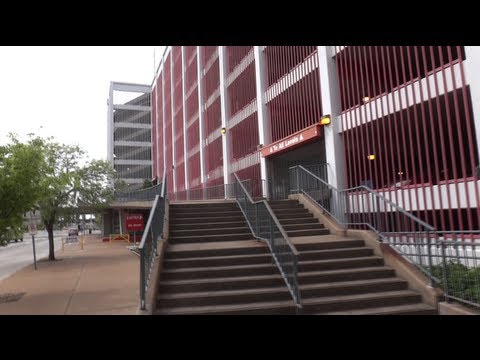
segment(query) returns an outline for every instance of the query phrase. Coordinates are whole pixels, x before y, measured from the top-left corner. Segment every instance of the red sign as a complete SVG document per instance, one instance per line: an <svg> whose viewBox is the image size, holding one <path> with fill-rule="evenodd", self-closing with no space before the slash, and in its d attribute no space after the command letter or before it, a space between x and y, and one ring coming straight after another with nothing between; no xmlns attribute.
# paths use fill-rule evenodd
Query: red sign
<svg viewBox="0 0 480 360"><path fill-rule="evenodd" d="M143 231L144 229L144 223L143 214L127 214L126 217L126 227L127 231Z"/></svg>
<svg viewBox="0 0 480 360"><path fill-rule="evenodd" d="M295 134L278 141L269 145L260 151L263 157L267 157L280 152L296 146L302 143L317 137L320 133L319 129L319 125L315 125Z"/></svg>

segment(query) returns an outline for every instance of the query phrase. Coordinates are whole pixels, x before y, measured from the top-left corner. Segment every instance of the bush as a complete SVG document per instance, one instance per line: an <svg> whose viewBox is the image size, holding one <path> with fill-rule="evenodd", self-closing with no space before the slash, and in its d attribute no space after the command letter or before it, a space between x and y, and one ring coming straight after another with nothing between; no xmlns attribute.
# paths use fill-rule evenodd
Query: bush
<svg viewBox="0 0 480 360"><path fill-rule="evenodd" d="M451 260L446 264L445 268L441 265L432 266L432 275L441 281L441 285L448 294L475 303L480 304L480 268L469 268L466 266L455 260ZM447 289L445 289L445 284L444 271L446 272L446 281Z"/></svg>

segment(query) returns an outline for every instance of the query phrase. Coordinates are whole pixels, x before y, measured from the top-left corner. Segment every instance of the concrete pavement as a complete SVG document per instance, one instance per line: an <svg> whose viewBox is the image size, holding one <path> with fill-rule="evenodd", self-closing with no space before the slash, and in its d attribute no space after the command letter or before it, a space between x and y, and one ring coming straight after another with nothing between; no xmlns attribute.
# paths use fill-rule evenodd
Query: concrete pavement
<svg viewBox="0 0 480 360"><path fill-rule="evenodd" d="M135 315L139 307L139 257L127 249L128 243L120 241L110 243L104 242L97 236L86 236L85 248L81 251L79 243L66 246L64 253L59 249L56 253L57 261L51 262L44 258L37 261L38 271L33 270L33 264L26 267L7 278L0 281L0 315L67 315L96 314L100 315L115 314ZM16 298L20 298L15 301L8 301Z"/></svg>

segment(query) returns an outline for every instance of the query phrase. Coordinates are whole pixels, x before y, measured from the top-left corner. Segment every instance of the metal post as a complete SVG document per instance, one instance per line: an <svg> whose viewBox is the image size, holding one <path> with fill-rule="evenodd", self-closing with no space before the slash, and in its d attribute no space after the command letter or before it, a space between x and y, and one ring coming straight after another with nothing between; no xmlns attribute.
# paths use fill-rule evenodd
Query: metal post
<svg viewBox="0 0 480 360"><path fill-rule="evenodd" d="M442 262L443 274L443 287L447 303L451 301L449 301L448 290L448 276L446 259L445 250L445 243L440 241L439 241L441 249Z"/></svg>
<svg viewBox="0 0 480 360"><path fill-rule="evenodd" d="M140 247L140 298L141 302L140 307L141 310L145 310L145 256L144 249Z"/></svg>
<svg viewBox="0 0 480 360"><path fill-rule="evenodd" d="M32 243L33 249L34 265L34 269L37 270L36 257L35 241L35 237L32 233Z"/></svg>
<svg viewBox="0 0 480 360"><path fill-rule="evenodd" d="M132 232L135 234L133 236L134 240L134 246L136 246L136 231Z"/></svg>
<svg viewBox="0 0 480 360"><path fill-rule="evenodd" d="M256 220L256 235L259 236L259 218L258 211L258 207L256 204L255 208Z"/></svg>
<svg viewBox="0 0 480 360"><path fill-rule="evenodd" d="M273 254L275 253L274 246L274 238L273 221L272 216L269 214L270 239L270 244L272 255L272 264L274 264L274 256Z"/></svg>
<svg viewBox="0 0 480 360"><path fill-rule="evenodd" d="M427 238L427 245L428 263L429 268L428 275L429 273L430 286L434 287L433 286L432 267L432 258L431 249L430 236L430 232L427 230L426 234Z"/></svg>
<svg viewBox="0 0 480 360"><path fill-rule="evenodd" d="M294 169L296 169L296 176L297 194L300 194L300 187L299 178L300 176L299 172L299 168L298 166Z"/></svg>

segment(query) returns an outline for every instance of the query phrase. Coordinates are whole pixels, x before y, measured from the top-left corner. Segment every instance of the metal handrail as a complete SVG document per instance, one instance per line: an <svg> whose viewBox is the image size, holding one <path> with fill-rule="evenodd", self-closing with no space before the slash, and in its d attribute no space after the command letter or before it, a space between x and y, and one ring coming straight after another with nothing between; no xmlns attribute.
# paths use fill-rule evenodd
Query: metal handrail
<svg viewBox="0 0 480 360"><path fill-rule="evenodd" d="M197 187L192 189L187 189L170 193L169 196L170 201L199 200L228 199L232 199L235 198L235 191L234 189L235 183L222 184L217 185ZM256 191L256 195L261 196L264 180L255 180L249 179L241 182L248 185L249 191Z"/></svg>
<svg viewBox="0 0 480 360"><path fill-rule="evenodd" d="M140 309L145 311L146 305L146 293L150 284L150 280L154 262L157 252L158 239L163 232L163 230L165 215L166 193L165 194L167 178L166 177L166 169L164 169L164 180L161 185L161 191L160 195L157 194L150 212L146 226L138 249L140 257Z"/></svg>
<svg viewBox="0 0 480 360"><path fill-rule="evenodd" d="M367 228L376 233L380 241L388 244L427 275L431 283L439 283L439 279L434 277L431 270L432 262L432 256L427 256L426 263L422 256L413 258L409 256L399 244L407 241L415 246L420 253L423 242L430 243L430 234L436 229L381 195L364 185L352 188L340 190L325 181L300 165L289 168L291 176L291 192L304 194L319 205L325 213L327 213L339 223L343 228ZM426 250L430 252L430 246L426 245Z"/></svg>
<svg viewBox="0 0 480 360"><path fill-rule="evenodd" d="M135 190L124 192L119 192L115 193L114 197L114 201L120 202L137 201L149 201L154 199L156 195L161 195L163 188L163 183L153 186L148 188Z"/></svg>
<svg viewBox="0 0 480 360"><path fill-rule="evenodd" d="M298 259L299 253L291 243L287 234L276 217L266 200L254 201L235 172L235 196L241 210L255 238L266 241L270 250L273 259L278 267L297 308L302 308L301 296L298 281ZM265 226L265 222L268 227L268 231L261 231ZM249 210L249 209L254 210L255 216Z"/></svg>

